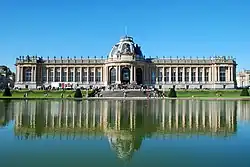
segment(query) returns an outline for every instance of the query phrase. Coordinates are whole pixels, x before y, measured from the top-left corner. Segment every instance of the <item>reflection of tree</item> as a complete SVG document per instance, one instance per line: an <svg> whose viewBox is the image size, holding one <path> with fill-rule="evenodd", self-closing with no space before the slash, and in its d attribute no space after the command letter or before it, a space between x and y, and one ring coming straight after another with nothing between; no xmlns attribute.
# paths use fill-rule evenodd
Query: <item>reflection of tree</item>
<svg viewBox="0 0 250 167"><path fill-rule="evenodd" d="M0 126L5 126L9 123L10 119L9 120L9 115L8 110L9 112L9 106L11 102L11 100L7 99L5 100L3 100L3 107L4 108L0 109Z"/></svg>

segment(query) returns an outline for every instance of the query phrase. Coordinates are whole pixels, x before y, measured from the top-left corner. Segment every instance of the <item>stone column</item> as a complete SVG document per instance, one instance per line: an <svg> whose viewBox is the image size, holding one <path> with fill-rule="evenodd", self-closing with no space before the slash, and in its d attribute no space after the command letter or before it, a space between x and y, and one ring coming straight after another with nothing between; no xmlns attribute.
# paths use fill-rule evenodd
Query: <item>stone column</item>
<svg viewBox="0 0 250 167"><path fill-rule="evenodd" d="M134 65L134 76L133 80L136 81L136 67Z"/></svg>
<svg viewBox="0 0 250 167"><path fill-rule="evenodd" d="M205 72L206 68L204 66L203 68L202 71L203 69L202 74L202 82L205 82Z"/></svg>
<svg viewBox="0 0 250 167"><path fill-rule="evenodd" d="M230 71L231 81L234 81L234 66L231 66Z"/></svg>
<svg viewBox="0 0 250 167"><path fill-rule="evenodd" d="M36 70L36 65L34 68L34 82L36 82L37 73Z"/></svg>
<svg viewBox="0 0 250 167"><path fill-rule="evenodd" d="M23 67L20 67L20 75L18 76L20 76L19 80L21 81L19 82L23 82Z"/></svg>
<svg viewBox="0 0 250 167"><path fill-rule="evenodd" d="M117 66L117 80L119 84L120 82L120 66Z"/></svg>
<svg viewBox="0 0 250 167"><path fill-rule="evenodd" d="M134 82L133 81L133 75L134 71L133 73L134 69L133 65L131 65L130 76L130 83Z"/></svg>
<svg viewBox="0 0 250 167"><path fill-rule="evenodd" d="M185 82L185 67L183 67L182 72L182 82Z"/></svg>
<svg viewBox="0 0 250 167"><path fill-rule="evenodd" d="M100 70L101 75L99 76L101 77L100 82L103 82L103 67L101 67Z"/></svg>
<svg viewBox="0 0 250 167"><path fill-rule="evenodd" d="M89 67L87 67L87 84L89 81Z"/></svg>
<svg viewBox="0 0 250 167"><path fill-rule="evenodd" d="M107 83L108 84L110 76L109 67L106 67L105 70L104 77L105 75L105 80Z"/></svg>
<svg viewBox="0 0 250 167"><path fill-rule="evenodd" d="M209 77L208 80L210 83L212 80L212 67L209 67L209 71L208 76Z"/></svg>
<svg viewBox="0 0 250 167"><path fill-rule="evenodd" d="M33 77L34 75L33 70L33 66L32 66L28 68L31 68L31 82L33 82Z"/></svg>
<svg viewBox="0 0 250 167"><path fill-rule="evenodd" d="M96 84L96 73L97 69L98 68L94 67L94 81Z"/></svg>
<svg viewBox="0 0 250 167"><path fill-rule="evenodd" d="M196 68L196 72L195 81L198 82L199 82L198 77L199 72L199 68L197 66Z"/></svg>
<svg viewBox="0 0 250 167"><path fill-rule="evenodd" d="M165 67L163 65L162 70L162 83L165 84Z"/></svg>
<svg viewBox="0 0 250 167"><path fill-rule="evenodd" d="M47 67L46 69L47 77L46 75L47 79L47 82L49 82L49 67Z"/></svg>
<svg viewBox="0 0 250 167"><path fill-rule="evenodd" d="M59 81L62 82L62 78L63 74L62 71L62 67L60 67L60 76Z"/></svg>
<svg viewBox="0 0 250 167"><path fill-rule="evenodd" d="M192 78L191 80L192 74L191 76L192 72L192 67L189 67L189 82L192 82Z"/></svg>
<svg viewBox="0 0 250 167"><path fill-rule="evenodd" d="M172 82L172 77L171 79L172 73L172 67L169 67L169 82Z"/></svg>
<svg viewBox="0 0 250 167"><path fill-rule="evenodd" d="M218 67L214 66L213 65L212 78L215 83L217 79L217 69L216 68Z"/></svg>
<svg viewBox="0 0 250 167"><path fill-rule="evenodd" d="M220 67L218 65L217 70L217 81L220 81Z"/></svg>
<svg viewBox="0 0 250 167"><path fill-rule="evenodd" d="M69 67L66 67L67 69L66 75L67 73L66 78L66 82L69 82Z"/></svg>
<svg viewBox="0 0 250 167"><path fill-rule="evenodd" d="M80 82L82 82L82 72L83 68L81 66L80 68Z"/></svg>
<svg viewBox="0 0 250 167"><path fill-rule="evenodd" d="M16 79L15 77L16 82L19 82L20 78L20 74L18 73L20 73L19 68L19 66L16 66Z"/></svg>
<svg viewBox="0 0 250 167"><path fill-rule="evenodd" d="M116 72L116 84L118 81L118 66L115 66Z"/></svg>
<svg viewBox="0 0 250 167"><path fill-rule="evenodd" d="M73 67L73 82L76 82L76 67Z"/></svg>
<svg viewBox="0 0 250 167"><path fill-rule="evenodd" d="M230 80L229 75L229 67L228 65L225 72L226 74L226 82L229 82L229 78Z"/></svg>
<svg viewBox="0 0 250 167"><path fill-rule="evenodd" d="M56 68L54 66L53 75L53 82L57 81L56 80Z"/></svg>
<svg viewBox="0 0 250 167"><path fill-rule="evenodd" d="M158 84L159 71L159 69L160 68L156 67L156 71L155 75L156 79L156 84Z"/></svg>
<svg viewBox="0 0 250 167"><path fill-rule="evenodd" d="M179 70L177 66L176 68L176 81L178 84L178 74Z"/></svg>

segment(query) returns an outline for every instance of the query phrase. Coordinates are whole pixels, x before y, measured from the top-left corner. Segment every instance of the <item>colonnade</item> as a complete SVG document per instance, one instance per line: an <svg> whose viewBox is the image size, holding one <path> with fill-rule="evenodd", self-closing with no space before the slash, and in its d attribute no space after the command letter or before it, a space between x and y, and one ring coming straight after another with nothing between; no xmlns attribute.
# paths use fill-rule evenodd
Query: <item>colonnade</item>
<svg viewBox="0 0 250 167"><path fill-rule="evenodd" d="M202 65L198 66L191 65L185 66L179 66L181 65L175 66L169 66L171 67L164 65L166 66L157 66L156 75L156 83L177 82L221 82L219 81L226 82L230 82L234 81L234 70L233 66L227 66L229 65L223 66L221 65L203 66Z"/></svg>

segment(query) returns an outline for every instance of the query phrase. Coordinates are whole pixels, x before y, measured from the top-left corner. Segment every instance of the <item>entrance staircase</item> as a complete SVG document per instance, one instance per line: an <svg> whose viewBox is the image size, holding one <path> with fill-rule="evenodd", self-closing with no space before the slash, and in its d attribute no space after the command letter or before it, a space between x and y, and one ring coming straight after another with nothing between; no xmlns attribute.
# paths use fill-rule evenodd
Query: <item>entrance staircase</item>
<svg viewBox="0 0 250 167"><path fill-rule="evenodd" d="M124 97L124 95L123 90L117 90L111 91L113 90L108 90L106 91L102 91L101 93L103 98L104 97ZM127 97L147 97L147 93L146 95L143 91L137 90L126 90L127 94Z"/></svg>

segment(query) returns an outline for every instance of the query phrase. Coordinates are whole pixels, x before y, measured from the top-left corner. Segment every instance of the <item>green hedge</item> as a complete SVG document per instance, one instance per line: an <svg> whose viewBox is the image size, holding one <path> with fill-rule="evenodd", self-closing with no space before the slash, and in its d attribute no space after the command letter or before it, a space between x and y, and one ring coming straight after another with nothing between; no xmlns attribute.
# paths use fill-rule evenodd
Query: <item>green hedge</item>
<svg viewBox="0 0 250 167"><path fill-rule="evenodd" d="M176 92L174 88L171 88L168 94L168 97L177 97L177 96Z"/></svg>
<svg viewBox="0 0 250 167"><path fill-rule="evenodd" d="M240 96L249 96L248 88L243 88L240 94Z"/></svg>

